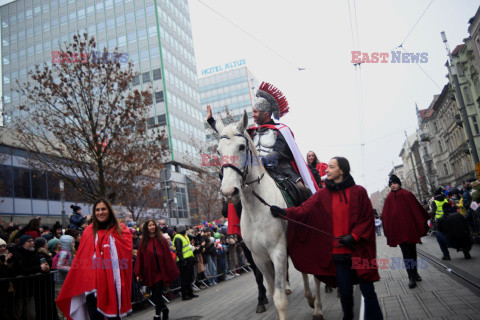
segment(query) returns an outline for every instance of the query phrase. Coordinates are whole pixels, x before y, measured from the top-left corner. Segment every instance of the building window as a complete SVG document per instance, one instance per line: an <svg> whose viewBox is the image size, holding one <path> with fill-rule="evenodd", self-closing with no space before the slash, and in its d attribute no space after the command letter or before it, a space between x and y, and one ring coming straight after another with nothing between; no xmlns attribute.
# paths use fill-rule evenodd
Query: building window
<svg viewBox="0 0 480 320"><path fill-rule="evenodd" d="M472 122L474 130L475 135L476 134L479 134L479 128L478 121L476 116L473 116L472 118Z"/></svg>
<svg viewBox="0 0 480 320"><path fill-rule="evenodd" d="M464 91L465 99L467 104L471 104L472 102L468 88L469 87L464 87Z"/></svg>
<svg viewBox="0 0 480 320"><path fill-rule="evenodd" d="M1 165L0 168L0 196L3 197L9 197L13 196L13 187L12 172L12 168L11 166Z"/></svg>
<svg viewBox="0 0 480 320"><path fill-rule="evenodd" d="M164 100L164 95L163 91L157 91L159 92L155 92L155 99L157 103L159 102L163 102Z"/></svg>
<svg viewBox="0 0 480 320"><path fill-rule="evenodd" d="M14 168L14 196L18 198L31 198L30 186L30 171L29 169L21 168Z"/></svg>
<svg viewBox="0 0 480 320"><path fill-rule="evenodd" d="M158 69L154 69L153 72L153 78L154 80L158 80L162 78L161 71L161 70L159 67Z"/></svg>
<svg viewBox="0 0 480 320"><path fill-rule="evenodd" d="M137 75L133 77L132 80L132 85L135 86L140 84L139 75Z"/></svg>
<svg viewBox="0 0 480 320"><path fill-rule="evenodd" d="M448 175L449 174L447 165L445 163L443 164L444 168L445 175Z"/></svg>
<svg viewBox="0 0 480 320"><path fill-rule="evenodd" d="M32 176L32 198L35 199L47 199L47 194L46 173L37 171L33 171L31 172Z"/></svg>
<svg viewBox="0 0 480 320"><path fill-rule="evenodd" d="M142 74L142 79L143 83L146 83L151 82L150 73L151 72L146 72Z"/></svg>
<svg viewBox="0 0 480 320"><path fill-rule="evenodd" d="M157 120L159 125L166 125L166 115L164 114L157 116Z"/></svg>
<svg viewBox="0 0 480 320"><path fill-rule="evenodd" d="M444 152L443 151L443 149L441 141L438 141L438 145L440 153Z"/></svg>

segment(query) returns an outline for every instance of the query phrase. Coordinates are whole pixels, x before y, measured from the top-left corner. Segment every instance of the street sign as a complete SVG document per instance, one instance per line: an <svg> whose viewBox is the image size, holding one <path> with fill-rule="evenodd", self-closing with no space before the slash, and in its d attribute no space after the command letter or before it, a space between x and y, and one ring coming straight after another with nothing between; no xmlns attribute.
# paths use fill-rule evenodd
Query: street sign
<svg viewBox="0 0 480 320"><path fill-rule="evenodd" d="M477 179L480 180L480 162L477 162L476 167L475 165L475 170L477 175Z"/></svg>

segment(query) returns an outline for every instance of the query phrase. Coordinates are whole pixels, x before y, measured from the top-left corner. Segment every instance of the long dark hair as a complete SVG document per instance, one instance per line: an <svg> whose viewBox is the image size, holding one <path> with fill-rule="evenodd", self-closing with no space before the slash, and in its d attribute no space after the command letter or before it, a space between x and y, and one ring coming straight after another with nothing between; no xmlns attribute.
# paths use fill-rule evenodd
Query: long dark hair
<svg viewBox="0 0 480 320"><path fill-rule="evenodd" d="M311 152L313 153L314 157L314 159L311 165L314 167L316 167L316 165L320 164L320 161L319 161L315 152L311 151L308 151L307 154L306 159L307 165L309 164L308 161L308 154Z"/></svg>
<svg viewBox="0 0 480 320"><path fill-rule="evenodd" d="M23 231L34 230L38 231L40 227L40 219L37 218L32 218L24 229L25 230Z"/></svg>
<svg viewBox="0 0 480 320"><path fill-rule="evenodd" d="M334 157L331 159L336 159L339 167L343 172L343 174L344 178L350 175L350 167L349 162L346 158L337 156L338 157Z"/></svg>
<svg viewBox="0 0 480 320"><path fill-rule="evenodd" d="M161 246L163 246L163 234L161 230L153 219L150 219L145 222L142 229L142 236L141 245L143 249L145 249L150 239L150 234L148 228L149 223L152 222L155 224L155 238L157 239Z"/></svg>
<svg viewBox="0 0 480 320"><path fill-rule="evenodd" d="M107 230L111 228L111 227L115 227L119 235L121 235L121 229L120 224L114 212L111 204L108 200L104 198L99 198L101 199L96 200L93 206L93 212L92 216L93 226L93 232L95 236L96 234L100 228L100 223L97 219L95 212L97 205L101 203L104 203L108 209L109 213L109 217L107 223L106 221L107 226L106 228Z"/></svg>

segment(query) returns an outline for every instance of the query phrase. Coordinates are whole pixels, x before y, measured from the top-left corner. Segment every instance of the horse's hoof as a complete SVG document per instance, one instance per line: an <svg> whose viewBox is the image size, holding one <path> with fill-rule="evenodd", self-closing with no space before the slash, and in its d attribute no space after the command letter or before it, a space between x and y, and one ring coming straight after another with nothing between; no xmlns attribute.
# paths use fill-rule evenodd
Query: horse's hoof
<svg viewBox="0 0 480 320"><path fill-rule="evenodd" d="M291 289L286 289L285 292L288 296L289 295L292 293Z"/></svg>
<svg viewBox="0 0 480 320"><path fill-rule="evenodd" d="M264 305L257 305L256 313L262 313L266 312L266 309Z"/></svg>
<svg viewBox="0 0 480 320"><path fill-rule="evenodd" d="M313 315L313 318L311 319L316 320L324 320L324 316L322 315Z"/></svg>

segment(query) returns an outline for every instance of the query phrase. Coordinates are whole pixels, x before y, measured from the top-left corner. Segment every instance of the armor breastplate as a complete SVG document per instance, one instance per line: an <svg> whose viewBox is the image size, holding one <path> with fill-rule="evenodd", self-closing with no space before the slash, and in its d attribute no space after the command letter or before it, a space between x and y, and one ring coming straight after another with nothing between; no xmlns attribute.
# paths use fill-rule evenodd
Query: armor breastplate
<svg viewBox="0 0 480 320"><path fill-rule="evenodd" d="M253 137L253 142L258 152L260 157L264 157L272 151L276 141L278 133L276 130L272 129L265 129L267 130L255 131Z"/></svg>

